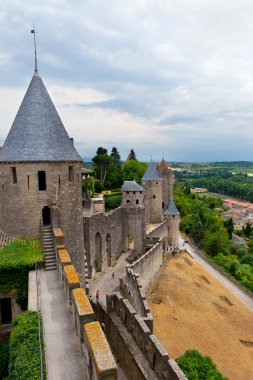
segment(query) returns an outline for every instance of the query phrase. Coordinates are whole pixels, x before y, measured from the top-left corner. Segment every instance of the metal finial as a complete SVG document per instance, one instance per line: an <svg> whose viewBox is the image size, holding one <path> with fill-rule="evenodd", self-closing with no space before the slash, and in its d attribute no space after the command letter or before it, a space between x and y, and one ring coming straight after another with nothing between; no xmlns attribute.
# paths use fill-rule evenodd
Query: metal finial
<svg viewBox="0 0 253 380"><path fill-rule="evenodd" d="M152 162L152 154L150 155L151 159L151 164Z"/></svg>
<svg viewBox="0 0 253 380"><path fill-rule="evenodd" d="M34 36L34 41L35 57L35 74L38 74L38 70L37 57L36 41L36 34L37 32L35 28L35 25L33 25L33 30L32 28L31 32Z"/></svg>

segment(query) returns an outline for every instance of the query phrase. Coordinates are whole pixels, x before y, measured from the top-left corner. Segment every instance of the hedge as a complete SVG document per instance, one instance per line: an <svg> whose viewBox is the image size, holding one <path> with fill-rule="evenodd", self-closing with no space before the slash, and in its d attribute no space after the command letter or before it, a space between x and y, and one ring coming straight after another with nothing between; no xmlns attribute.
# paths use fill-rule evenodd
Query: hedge
<svg viewBox="0 0 253 380"><path fill-rule="evenodd" d="M38 380L40 377L40 359L39 338L38 317L38 313L29 311L19 314L13 322L13 329L10 336L10 343L9 347L10 351L9 374L8 379L23 380ZM46 379L46 373L44 353L44 345L42 339L43 361L43 367L44 379ZM43 340L42 322L41 320L41 337Z"/></svg>
<svg viewBox="0 0 253 380"><path fill-rule="evenodd" d="M1 379L5 378L8 374L9 356L9 341L0 341L0 379Z"/></svg>

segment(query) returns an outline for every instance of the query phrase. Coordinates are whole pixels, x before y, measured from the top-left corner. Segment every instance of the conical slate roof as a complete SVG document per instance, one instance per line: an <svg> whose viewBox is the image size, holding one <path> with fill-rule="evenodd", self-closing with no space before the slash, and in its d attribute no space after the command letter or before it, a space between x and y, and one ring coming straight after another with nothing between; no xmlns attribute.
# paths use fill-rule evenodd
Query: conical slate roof
<svg viewBox="0 0 253 380"><path fill-rule="evenodd" d="M164 215L180 215L180 214L172 198L171 198L168 205L163 214Z"/></svg>
<svg viewBox="0 0 253 380"><path fill-rule="evenodd" d="M157 173L156 165L152 164L150 164L147 169L143 177L142 176L142 181L161 181L164 180L160 177L158 171Z"/></svg>
<svg viewBox="0 0 253 380"><path fill-rule="evenodd" d="M18 162L65 161L80 162L82 159L74 148L73 143L70 139L51 99L39 75L35 72L7 137L2 149L0 151L0 162Z"/></svg>
<svg viewBox="0 0 253 380"><path fill-rule="evenodd" d="M167 171L169 170L167 165L164 159L164 157L161 162L158 167L158 168L162 170Z"/></svg>

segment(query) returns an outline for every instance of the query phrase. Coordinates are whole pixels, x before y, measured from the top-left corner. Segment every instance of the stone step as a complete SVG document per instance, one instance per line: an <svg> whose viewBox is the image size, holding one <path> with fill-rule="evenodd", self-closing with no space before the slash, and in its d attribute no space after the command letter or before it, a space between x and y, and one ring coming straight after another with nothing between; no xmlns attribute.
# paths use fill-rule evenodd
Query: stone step
<svg viewBox="0 0 253 380"><path fill-rule="evenodd" d="M55 270L57 269L56 265L54 264L55 265L45 266L45 269L46 271Z"/></svg>

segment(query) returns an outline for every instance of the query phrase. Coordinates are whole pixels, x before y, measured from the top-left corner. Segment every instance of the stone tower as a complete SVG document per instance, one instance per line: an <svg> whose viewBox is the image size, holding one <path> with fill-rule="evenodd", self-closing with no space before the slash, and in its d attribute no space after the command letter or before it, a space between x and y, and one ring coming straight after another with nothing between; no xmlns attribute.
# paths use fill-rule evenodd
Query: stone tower
<svg viewBox="0 0 253 380"><path fill-rule="evenodd" d="M164 216L164 220L167 220L168 235L168 245L174 246L178 245L179 224L180 220L180 214L172 198L171 198L168 205L163 214Z"/></svg>
<svg viewBox="0 0 253 380"><path fill-rule="evenodd" d="M159 175L156 168L156 165L150 164L147 169L142 179L142 186L144 187L145 191L144 204L145 202L145 220L146 224L155 223L161 223L163 219L163 206L162 202L163 194L162 196L163 190L163 179Z"/></svg>
<svg viewBox="0 0 253 380"><path fill-rule="evenodd" d="M138 257L139 255L143 254L143 243L145 234L144 225L145 227L144 218L145 214L144 203L144 197L145 189L134 181L126 181L123 183L122 190L123 193L121 206L122 208L122 216L124 221L122 225L123 229L122 237L125 242L125 248L128 252L128 260L132 261Z"/></svg>
<svg viewBox="0 0 253 380"><path fill-rule="evenodd" d="M168 205L170 199L173 198L173 181L174 177L172 169L168 167L164 159L162 159L161 163L157 166L157 170L159 174L163 180L163 189L162 191L163 195L162 200L163 210L165 209L166 205Z"/></svg>
<svg viewBox="0 0 253 380"><path fill-rule="evenodd" d="M12 237L25 236L39 236L42 224L50 224L54 227L60 227L63 231L66 245L72 257L73 262L78 261L82 266L83 248L82 215L81 170L82 159L73 146L73 142L69 137L51 99L35 66L35 72L17 114L4 144L0 152L0 228Z"/></svg>
<svg viewBox="0 0 253 380"><path fill-rule="evenodd" d="M134 181L124 181L122 188L122 193L123 193L121 206L124 207L136 207L134 208L144 207L144 193L145 189Z"/></svg>

